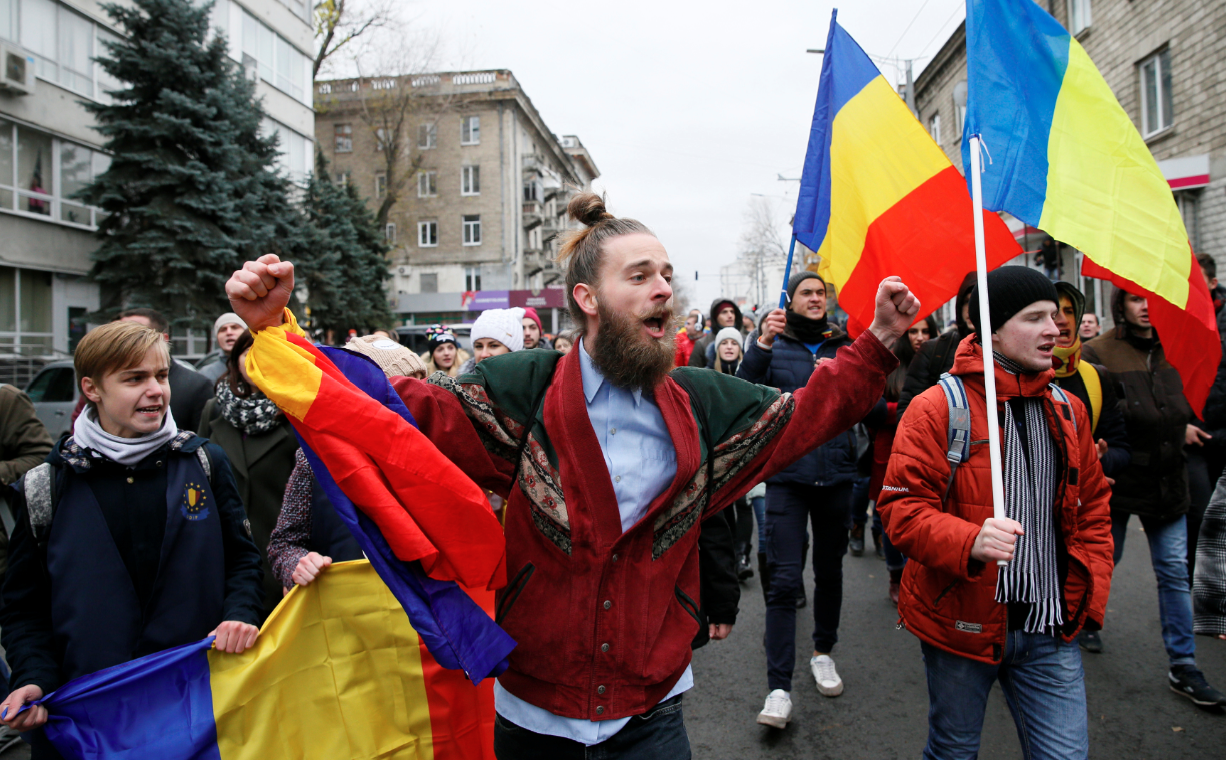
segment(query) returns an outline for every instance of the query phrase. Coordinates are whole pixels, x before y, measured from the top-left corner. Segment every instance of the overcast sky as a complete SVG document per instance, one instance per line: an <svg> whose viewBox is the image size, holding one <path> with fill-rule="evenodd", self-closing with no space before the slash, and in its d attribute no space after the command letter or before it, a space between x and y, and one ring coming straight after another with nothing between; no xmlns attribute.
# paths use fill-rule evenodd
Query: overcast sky
<svg viewBox="0 0 1226 760"><path fill-rule="evenodd" d="M611 2L471 0L413 0L402 7L414 27L435 30L444 42L443 65L471 69L510 68L554 134L579 135L602 173L596 188L607 192L612 213L641 219L659 235L680 275L690 280L699 272L695 301L704 308L719 292L719 266L735 261L743 216L752 192L774 197L782 224L792 215L798 182L780 182L776 176L800 177L823 57L804 51L824 47L833 4L824 0L768 0L699 3L692 0L615 0ZM964 0L844 0L838 20L872 57L917 58L916 75L964 17ZM899 79L894 67L879 63L888 81Z"/></svg>

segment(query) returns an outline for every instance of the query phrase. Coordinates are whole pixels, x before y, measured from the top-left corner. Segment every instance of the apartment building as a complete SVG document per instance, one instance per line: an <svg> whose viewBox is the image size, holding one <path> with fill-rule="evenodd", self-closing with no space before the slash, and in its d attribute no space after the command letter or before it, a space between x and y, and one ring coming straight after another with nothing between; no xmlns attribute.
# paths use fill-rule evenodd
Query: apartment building
<svg viewBox="0 0 1226 760"><path fill-rule="evenodd" d="M559 329L565 300L558 290L563 273L552 262L559 232L567 228L565 208L574 193L589 189L600 171L578 136L556 136L547 126L518 81L509 70L495 70L316 82L316 132L336 178L354 183L375 210L383 201L387 186L387 152L383 150L383 139L403 141L396 171L410 175L387 217L385 233L392 248L389 258L394 309L407 324L472 321L482 308L537 305L548 333ZM406 113L396 136L387 135L389 121L378 114L389 108Z"/></svg>
<svg viewBox="0 0 1226 760"><path fill-rule="evenodd" d="M1226 270L1226 3L1197 0L1169 0L1159 3L1130 0L1035 0L1077 37L1148 145L1170 185L1195 251L1213 254L1221 269ZM967 95L965 26L961 24L915 81L915 97L919 118L956 166L962 167L960 148ZM1086 294L1089 307L1106 317L1110 307L1102 301L1111 291L1101 281L1080 277L1080 253L1066 246L1062 252L1062 278L1078 285ZM1027 251L1036 250L1045 235L1012 219L1011 226Z"/></svg>
<svg viewBox="0 0 1226 760"><path fill-rule="evenodd" d="M118 35L96 0L0 0L0 260L0 355L52 356L70 352L87 327L80 318L100 307L98 286L85 280L95 248L96 210L67 199L110 165L90 116L78 103L82 100L102 101L115 86L93 59L105 53L101 43ZM231 58L247 67L268 115L265 127L281 134L282 167L293 176L302 176L312 165L314 124L311 95L311 62L313 55L312 6L308 0L215 0L212 24L227 34ZM176 340L176 353L202 354L208 338Z"/></svg>

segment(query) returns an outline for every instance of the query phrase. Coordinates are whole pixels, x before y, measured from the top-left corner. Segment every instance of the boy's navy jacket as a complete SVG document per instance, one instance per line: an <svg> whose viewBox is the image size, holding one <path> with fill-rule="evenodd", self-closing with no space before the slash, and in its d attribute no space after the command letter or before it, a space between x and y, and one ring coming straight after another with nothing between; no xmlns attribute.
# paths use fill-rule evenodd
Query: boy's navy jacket
<svg viewBox="0 0 1226 760"><path fill-rule="evenodd" d="M805 387L819 359L835 357L838 349L852 343L844 331L832 324L830 337L819 346L816 355L788 332L777 335L771 351L763 350L755 341L750 344L736 373L738 377L753 383L774 387L784 392L792 392ZM849 430L809 453L767 481L768 483L816 486L831 486L849 482L856 477L856 445L855 434Z"/></svg>
<svg viewBox="0 0 1226 760"><path fill-rule="evenodd" d="M40 549L31 532L22 481L12 502L15 524L9 547L9 564L0 595L0 634L12 672L11 689L34 683L48 693L68 680L157 651L203 639L220 623L227 620L259 625L263 616L260 556L250 537L246 517L228 461L222 449L185 430L132 468L91 457L68 436L61 440L46 459L55 468L55 513L45 546ZM205 445L214 474L210 480L195 451Z"/></svg>

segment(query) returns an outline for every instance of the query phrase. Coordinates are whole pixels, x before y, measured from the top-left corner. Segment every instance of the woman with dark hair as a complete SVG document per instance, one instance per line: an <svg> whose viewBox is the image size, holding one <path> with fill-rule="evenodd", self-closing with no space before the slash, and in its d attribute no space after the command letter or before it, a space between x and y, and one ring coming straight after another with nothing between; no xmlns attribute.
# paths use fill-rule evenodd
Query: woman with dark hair
<svg viewBox="0 0 1226 760"><path fill-rule="evenodd" d="M891 351L899 358L899 366L887 377L886 388L883 397L885 411L884 415L877 413L865 421L873 436L873 455L868 494L874 517L873 535L876 540L879 536L889 575L888 595L894 603L898 603L900 582L906 559L895 549L882 529L881 520L876 508L876 504L882 488L898 423L897 407L910 367L924 344L937 335L938 326L934 317L930 315L911 326L906 334L896 341Z"/></svg>
<svg viewBox="0 0 1226 760"><path fill-rule="evenodd" d="M279 515L287 482L294 467L299 443L289 422L272 401L254 386L246 372L246 356L254 342L250 330L243 332L236 341L227 360L226 372L216 382L215 395L204 407L199 434L221 447L231 461L239 492L250 523L251 535L261 555L263 567L265 613L271 612L282 597L281 587L271 572L267 551L270 536Z"/></svg>

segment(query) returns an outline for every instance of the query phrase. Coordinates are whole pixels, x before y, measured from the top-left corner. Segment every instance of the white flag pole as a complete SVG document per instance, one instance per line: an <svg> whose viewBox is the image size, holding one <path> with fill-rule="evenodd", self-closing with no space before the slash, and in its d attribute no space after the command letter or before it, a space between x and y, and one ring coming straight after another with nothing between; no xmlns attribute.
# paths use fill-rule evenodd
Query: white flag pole
<svg viewBox="0 0 1226 760"><path fill-rule="evenodd" d="M983 346L983 358L990 455L993 516L997 519L1005 518L1003 486L1003 471L994 368L995 363L992 351L991 326L987 278L986 250L983 217L981 174L981 143L979 135L972 135L969 139L977 279L979 298L979 314L971 316L976 322ZM1001 560L996 563L1000 566L1007 566L1007 561Z"/></svg>

